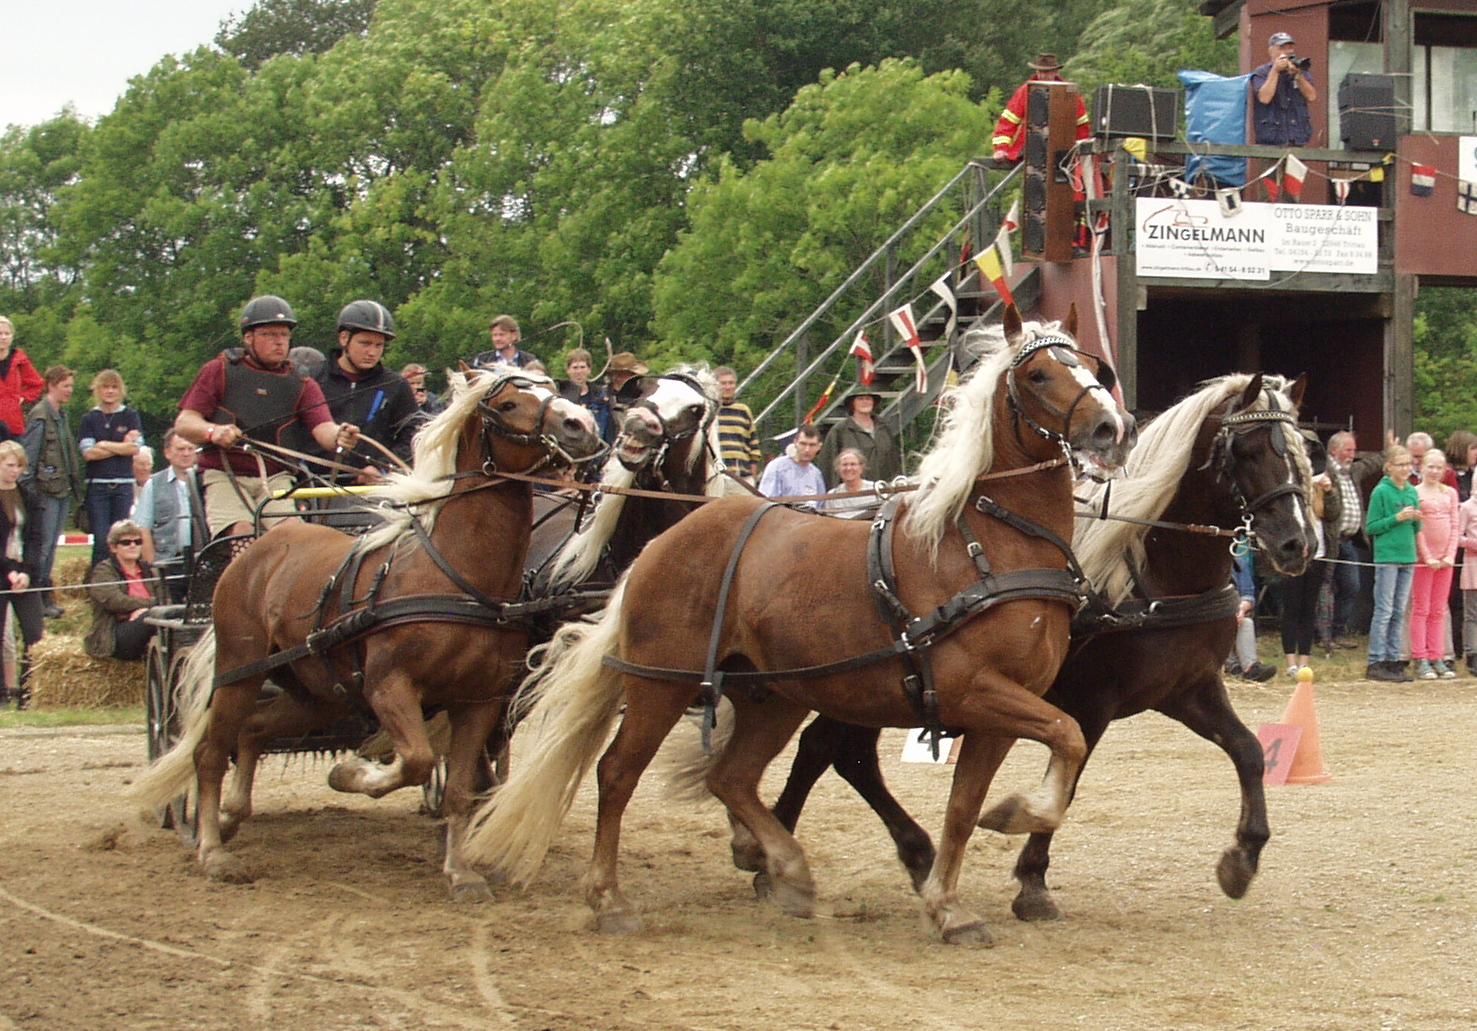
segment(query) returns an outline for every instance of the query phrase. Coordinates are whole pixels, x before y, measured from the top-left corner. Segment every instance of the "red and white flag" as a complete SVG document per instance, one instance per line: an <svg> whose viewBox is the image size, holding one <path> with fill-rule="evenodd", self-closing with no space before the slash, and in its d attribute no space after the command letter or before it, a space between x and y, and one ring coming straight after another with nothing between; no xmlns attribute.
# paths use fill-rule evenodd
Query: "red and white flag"
<svg viewBox="0 0 1477 1031"><path fill-rule="evenodd" d="M1279 200L1279 188L1276 179L1276 169L1273 170L1260 178L1270 202L1275 203Z"/></svg>
<svg viewBox="0 0 1477 1031"><path fill-rule="evenodd" d="M1307 166L1294 155L1288 154L1285 159L1285 166L1283 176L1283 188L1288 195L1293 198L1299 198L1307 172Z"/></svg>
<svg viewBox="0 0 1477 1031"><path fill-rule="evenodd" d="M874 380L875 367L871 350L864 330L860 330L857 334L849 353L857 357L859 362L858 373L858 382L864 386L871 386Z"/></svg>
<svg viewBox="0 0 1477 1031"><path fill-rule="evenodd" d="M1341 179L1339 180L1334 180L1335 193L1339 204L1344 205L1347 201L1350 191L1350 181Z"/></svg>
<svg viewBox="0 0 1477 1031"><path fill-rule="evenodd" d="M917 331L911 304L905 305L889 313L887 317L914 356L915 364L915 390L919 393L925 393L927 389L927 369L921 349L921 340Z"/></svg>

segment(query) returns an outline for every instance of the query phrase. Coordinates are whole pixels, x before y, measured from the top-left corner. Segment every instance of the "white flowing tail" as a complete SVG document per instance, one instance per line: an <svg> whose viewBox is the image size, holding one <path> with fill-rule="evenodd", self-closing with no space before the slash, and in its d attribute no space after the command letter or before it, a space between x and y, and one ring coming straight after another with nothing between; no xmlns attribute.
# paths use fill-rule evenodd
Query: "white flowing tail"
<svg viewBox="0 0 1477 1031"><path fill-rule="evenodd" d="M512 774L475 815L463 852L470 860L495 866L517 884L527 884L537 872L589 768L606 743L624 697L620 672L603 665L602 659L617 650L624 582L620 581L599 623L572 623L562 628L540 656L533 673L520 693L517 711L529 713L518 734Z"/></svg>
<svg viewBox="0 0 1477 1031"><path fill-rule="evenodd" d="M165 805L194 787L196 775L193 755L209 724L211 712L212 685L215 669L216 642L214 628L209 628L194 646L184 666L174 694L174 702L181 728L181 736L170 750L156 760L125 792L125 797L156 807Z"/></svg>
<svg viewBox="0 0 1477 1031"><path fill-rule="evenodd" d="M711 737L711 754L704 752L699 735L685 735L680 744L667 747L665 763L666 797L673 801L699 804L717 801L706 784L706 776L715 759L724 749L734 729L735 715L732 704L726 698L721 700L717 709L715 725Z"/></svg>

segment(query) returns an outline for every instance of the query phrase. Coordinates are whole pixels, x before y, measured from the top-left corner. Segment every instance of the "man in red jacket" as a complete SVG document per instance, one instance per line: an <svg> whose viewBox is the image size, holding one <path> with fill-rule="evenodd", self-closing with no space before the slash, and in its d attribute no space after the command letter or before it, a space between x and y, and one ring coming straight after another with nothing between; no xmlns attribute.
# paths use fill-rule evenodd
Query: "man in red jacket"
<svg viewBox="0 0 1477 1031"><path fill-rule="evenodd" d="M2 440L22 436L26 427L21 403L29 405L39 398L45 385L44 380L36 370L23 350L13 347L14 325L8 318L0 315L0 425L5 430Z"/></svg>
<svg viewBox="0 0 1477 1031"><path fill-rule="evenodd" d="M1062 81L1059 73L1063 66L1052 53L1041 53L1035 62L1027 62L1034 72L1014 93L998 120L992 140L994 159L998 162L1019 162L1025 139L1024 125L1029 84L1034 81ZM1079 95L1076 99L1077 106L1076 139L1083 140L1089 136L1089 123L1084 103Z"/></svg>

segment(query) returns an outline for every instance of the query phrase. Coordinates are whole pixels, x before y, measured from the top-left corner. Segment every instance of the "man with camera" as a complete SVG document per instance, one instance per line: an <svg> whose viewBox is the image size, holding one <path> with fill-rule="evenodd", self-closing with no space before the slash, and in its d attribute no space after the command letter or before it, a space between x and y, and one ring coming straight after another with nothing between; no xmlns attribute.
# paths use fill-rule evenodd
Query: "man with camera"
<svg viewBox="0 0 1477 1031"><path fill-rule="evenodd" d="M1313 135L1308 105L1317 101L1317 93L1309 76L1310 59L1298 57L1293 37L1286 32L1276 32L1270 37L1268 47L1269 61L1253 70L1250 79L1254 99L1253 112L1255 139L1256 144L1284 146L1305 146Z"/></svg>

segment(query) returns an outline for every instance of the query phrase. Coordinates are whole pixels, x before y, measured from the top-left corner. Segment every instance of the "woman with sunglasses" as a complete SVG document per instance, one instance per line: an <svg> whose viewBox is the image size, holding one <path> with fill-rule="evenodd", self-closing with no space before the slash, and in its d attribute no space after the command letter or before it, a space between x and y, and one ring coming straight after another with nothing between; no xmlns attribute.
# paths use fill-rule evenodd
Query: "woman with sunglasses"
<svg viewBox="0 0 1477 1031"><path fill-rule="evenodd" d="M84 643L85 652L92 657L136 660L143 658L155 628L143 620L150 606L166 604L161 583L150 565L142 559L143 529L131 520L120 520L112 525L107 534L108 557L96 564L89 577L88 596L94 612L93 624Z"/></svg>

